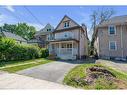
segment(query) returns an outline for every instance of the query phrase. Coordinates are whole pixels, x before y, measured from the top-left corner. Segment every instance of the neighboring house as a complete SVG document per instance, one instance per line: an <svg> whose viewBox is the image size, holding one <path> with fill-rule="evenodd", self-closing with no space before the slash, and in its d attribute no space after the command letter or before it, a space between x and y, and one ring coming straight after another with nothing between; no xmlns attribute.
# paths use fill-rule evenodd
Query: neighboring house
<svg viewBox="0 0 127 95"><path fill-rule="evenodd" d="M38 40L34 38L35 39L32 39L26 42L29 44L39 46L37 45L41 44L41 41Z"/></svg>
<svg viewBox="0 0 127 95"><path fill-rule="evenodd" d="M113 59L122 60L120 59L125 60L127 59L127 16L115 16L117 17L113 17L107 21L106 21L99 25L98 26L96 29L96 31L93 35L93 39L95 39L94 46L96 50L96 52L99 57L100 58Z"/></svg>
<svg viewBox="0 0 127 95"><path fill-rule="evenodd" d="M49 24L46 25L46 26L35 34L35 38L40 42L42 43L39 43L39 46L45 48L47 47L48 43L48 41L53 39L53 35L52 32L54 31L54 27Z"/></svg>
<svg viewBox="0 0 127 95"><path fill-rule="evenodd" d="M24 43L26 44L27 42L25 39L20 36L10 32L6 32L2 31L1 33L0 31L0 35L3 37L11 38L12 39L16 40L17 43L25 44Z"/></svg>
<svg viewBox="0 0 127 95"><path fill-rule="evenodd" d="M58 58L65 59L65 60L68 59L77 59L86 58L84 57L88 55L88 43L87 30L85 25L80 26L79 24L78 24L73 20L67 16L66 17L66 14L60 22L55 29L53 33L54 37L54 39L52 40L50 40L49 45L49 53L51 54L55 54Z"/></svg>

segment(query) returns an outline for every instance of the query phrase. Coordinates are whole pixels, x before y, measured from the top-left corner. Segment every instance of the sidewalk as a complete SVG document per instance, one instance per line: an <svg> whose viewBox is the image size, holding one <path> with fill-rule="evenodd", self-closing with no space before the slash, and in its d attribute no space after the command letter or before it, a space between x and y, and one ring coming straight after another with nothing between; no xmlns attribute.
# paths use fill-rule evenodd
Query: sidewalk
<svg viewBox="0 0 127 95"><path fill-rule="evenodd" d="M0 71L0 89L76 89L68 86L55 83L43 80L41 80L34 78L21 75L15 74L11 74L3 72Z"/></svg>

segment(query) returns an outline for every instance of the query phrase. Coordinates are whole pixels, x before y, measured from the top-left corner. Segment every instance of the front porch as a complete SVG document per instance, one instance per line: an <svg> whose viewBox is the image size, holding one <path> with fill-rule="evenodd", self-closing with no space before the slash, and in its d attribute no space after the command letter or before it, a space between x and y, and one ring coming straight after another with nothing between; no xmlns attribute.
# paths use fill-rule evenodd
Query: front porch
<svg viewBox="0 0 127 95"><path fill-rule="evenodd" d="M78 51L78 43L75 41L62 41L58 42L50 42L49 47L49 53L51 54L55 54L57 57L65 60L70 59L75 59L79 56Z"/></svg>

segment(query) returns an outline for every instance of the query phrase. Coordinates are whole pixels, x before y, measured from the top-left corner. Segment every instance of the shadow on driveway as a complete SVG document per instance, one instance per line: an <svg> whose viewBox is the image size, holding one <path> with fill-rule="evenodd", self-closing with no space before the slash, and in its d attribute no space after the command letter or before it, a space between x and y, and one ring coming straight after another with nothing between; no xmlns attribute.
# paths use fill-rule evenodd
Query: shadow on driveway
<svg viewBox="0 0 127 95"><path fill-rule="evenodd" d="M88 63L86 64L91 63L95 63L96 59L90 57L85 59L79 60L57 60L57 62L66 62L72 64L84 64Z"/></svg>

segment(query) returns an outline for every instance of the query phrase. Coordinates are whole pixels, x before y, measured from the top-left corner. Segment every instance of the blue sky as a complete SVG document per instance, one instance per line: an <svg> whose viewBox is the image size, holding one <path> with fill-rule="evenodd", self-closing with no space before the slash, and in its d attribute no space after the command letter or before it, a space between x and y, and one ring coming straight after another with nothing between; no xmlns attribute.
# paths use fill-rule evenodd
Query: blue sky
<svg viewBox="0 0 127 95"><path fill-rule="evenodd" d="M113 10L117 13L113 16L118 15L127 15L127 6L26 6L38 19L41 23L41 24L34 18L33 17L23 6L0 6L0 25L1 25L5 23L14 24L20 22L25 22L36 27L37 31L38 30L42 28L48 23L49 23L55 27L56 27L59 22L63 17L65 14L72 18L74 20L79 24L84 23L87 25L89 31L90 25L91 27L90 16L93 10L96 10L104 8L105 9L115 9ZM91 39L92 32L93 31L89 32L88 30L89 39L90 37Z"/></svg>

